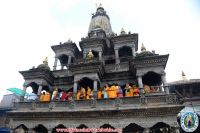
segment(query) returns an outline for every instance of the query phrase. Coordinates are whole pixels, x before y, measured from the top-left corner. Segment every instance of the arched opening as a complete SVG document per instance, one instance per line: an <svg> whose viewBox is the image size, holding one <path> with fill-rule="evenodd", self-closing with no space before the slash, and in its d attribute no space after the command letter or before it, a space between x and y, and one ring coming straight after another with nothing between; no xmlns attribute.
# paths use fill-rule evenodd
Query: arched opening
<svg viewBox="0 0 200 133"><path fill-rule="evenodd" d="M83 88L87 89L87 87L91 87L89 88L93 89L93 80L89 79L91 78L83 77L85 78L80 79L78 83L79 83L79 88L83 87Z"/></svg>
<svg viewBox="0 0 200 133"><path fill-rule="evenodd" d="M28 96L28 100L30 101L34 101L38 100L37 92L38 92L39 85L37 83L33 82L29 83L31 84L27 84L29 85L27 86L30 92ZM30 90L30 88L31 88L31 89Z"/></svg>
<svg viewBox="0 0 200 133"><path fill-rule="evenodd" d="M48 132L47 128L42 125L43 124L40 124L33 129L33 130L38 133L48 133Z"/></svg>
<svg viewBox="0 0 200 133"><path fill-rule="evenodd" d="M132 56L132 52L131 48L127 46L124 46L119 49L119 54L120 62L124 62L129 60L129 58L127 58Z"/></svg>
<svg viewBox="0 0 200 133"><path fill-rule="evenodd" d="M18 126L14 129L14 133L28 133L28 128L23 124L22 124Z"/></svg>
<svg viewBox="0 0 200 133"><path fill-rule="evenodd" d="M94 58L98 58L99 57L99 53L96 51L92 50L92 52L94 56Z"/></svg>
<svg viewBox="0 0 200 133"><path fill-rule="evenodd" d="M156 133L170 133L170 126L168 124L161 122L159 122L150 128L151 132Z"/></svg>
<svg viewBox="0 0 200 133"><path fill-rule="evenodd" d="M52 133L61 133L55 129L66 129L66 127L62 124L61 124L57 125L57 126L53 128ZM70 132L66 132L64 133L68 133Z"/></svg>
<svg viewBox="0 0 200 133"><path fill-rule="evenodd" d="M123 129L123 133L143 133L144 129L144 128L134 123L132 123L130 124L124 128Z"/></svg>
<svg viewBox="0 0 200 133"><path fill-rule="evenodd" d="M162 84L162 82L161 75L156 73L152 71L148 72L142 77L142 79L145 91L150 92L157 92L162 90L161 86Z"/></svg>
<svg viewBox="0 0 200 133"><path fill-rule="evenodd" d="M82 124L78 126L77 129L82 129L82 131L80 132L73 132L76 133L93 133L91 132L83 132L86 131L88 128L86 125Z"/></svg>
<svg viewBox="0 0 200 133"><path fill-rule="evenodd" d="M112 132L109 132L109 130L112 130L115 129L113 126L110 125L110 124L104 124L104 125L100 126L100 129L105 130L103 132L97 132L97 133L118 133L118 132L113 132L113 131ZM108 132L107 132L108 131Z"/></svg>

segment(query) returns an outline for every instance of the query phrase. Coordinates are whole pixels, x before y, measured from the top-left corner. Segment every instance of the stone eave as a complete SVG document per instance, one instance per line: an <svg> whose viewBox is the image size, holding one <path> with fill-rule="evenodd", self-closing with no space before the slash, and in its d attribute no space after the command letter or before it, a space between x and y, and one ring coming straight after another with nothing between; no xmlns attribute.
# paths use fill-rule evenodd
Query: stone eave
<svg viewBox="0 0 200 133"><path fill-rule="evenodd" d="M137 52L138 48L138 34L136 33L132 34L128 34L115 36L110 38L111 39L111 43L112 42L115 44L125 43L130 42L134 42L135 44L135 49Z"/></svg>
<svg viewBox="0 0 200 133"><path fill-rule="evenodd" d="M46 70L41 70L36 68L36 69L24 71L19 71L19 73L21 73L25 80L38 79L38 78L43 79L44 79L50 83L52 84L54 80L54 77L52 73L50 72L52 71Z"/></svg>
<svg viewBox="0 0 200 133"><path fill-rule="evenodd" d="M74 52L77 51L79 51L78 48L75 43L62 43L64 44L56 45L51 46L52 50L56 53L57 51L65 49L66 50L70 50Z"/></svg>
<svg viewBox="0 0 200 133"><path fill-rule="evenodd" d="M168 60L169 54L165 55L160 55L150 56L135 58L131 61L131 63L134 67L135 68L139 68L150 67L157 66L161 66L165 68Z"/></svg>
<svg viewBox="0 0 200 133"><path fill-rule="evenodd" d="M15 119L22 119L27 118L25 119L36 118L60 118L76 118L95 117L106 117L104 118L113 117L117 117L127 116L125 117L132 116L139 117L152 116L150 117L157 116L155 117L169 115L174 115L178 114L180 110L184 108L184 106L182 105L164 105L162 106L156 106L154 107L150 106L136 107L138 108L133 107L125 108L118 108L106 110L101 109L101 110L93 108L90 110L67 110L63 111L55 110L49 110L45 109L41 111L34 110L26 111L19 111L15 110L11 111L8 112L8 116L9 116Z"/></svg>

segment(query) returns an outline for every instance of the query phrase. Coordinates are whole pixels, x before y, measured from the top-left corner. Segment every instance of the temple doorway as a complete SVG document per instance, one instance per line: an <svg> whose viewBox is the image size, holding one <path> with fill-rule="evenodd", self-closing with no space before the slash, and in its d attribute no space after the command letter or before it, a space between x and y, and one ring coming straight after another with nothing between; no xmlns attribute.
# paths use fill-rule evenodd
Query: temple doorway
<svg viewBox="0 0 200 133"><path fill-rule="evenodd" d="M167 124L162 122L158 122L158 123L151 127L150 129L152 133L170 133L170 126Z"/></svg>
<svg viewBox="0 0 200 133"><path fill-rule="evenodd" d="M104 130L109 129L116 129L114 127L109 124L105 124L101 126L100 125L100 129L106 129ZM105 132L96 132L99 133L119 133L117 132L109 132L103 131Z"/></svg>
<svg viewBox="0 0 200 133"><path fill-rule="evenodd" d="M66 127L62 124L61 124L57 125L57 126L53 128L52 133L59 133L61 132L57 132L56 129L66 129ZM70 132L66 132L64 133L68 133Z"/></svg>
<svg viewBox="0 0 200 133"><path fill-rule="evenodd" d="M83 129L83 131L88 128L86 125L82 124L78 126L77 129ZM73 132L76 133L93 133L91 132Z"/></svg>
<svg viewBox="0 0 200 133"><path fill-rule="evenodd" d="M46 127L45 127L41 124L40 124L33 129L36 133L48 133L48 131Z"/></svg>
<svg viewBox="0 0 200 133"><path fill-rule="evenodd" d="M144 129L144 128L134 123L132 123L130 124L124 128L123 129L123 133L143 133Z"/></svg>
<svg viewBox="0 0 200 133"><path fill-rule="evenodd" d="M28 133L28 128L23 124L22 124L18 126L14 129L14 133Z"/></svg>

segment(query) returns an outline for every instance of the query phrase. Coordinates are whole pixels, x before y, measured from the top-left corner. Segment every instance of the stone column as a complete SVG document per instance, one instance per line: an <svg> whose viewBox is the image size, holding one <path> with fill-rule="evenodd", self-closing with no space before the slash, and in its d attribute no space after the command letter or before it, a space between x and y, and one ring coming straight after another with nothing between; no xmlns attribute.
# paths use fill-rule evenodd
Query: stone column
<svg viewBox="0 0 200 133"><path fill-rule="evenodd" d="M68 59L68 65L71 64L71 60L72 56L69 56Z"/></svg>
<svg viewBox="0 0 200 133"><path fill-rule="evenodd" d="M20 99L20 101L24 101L25 94L26 94L27 87L24 83L23 88L23 93Z"/></svg>
<svg viewBox="0 0 200 133"><path fill-rule="evenodd" d="M132 48L132 54L134 58L136 56L135 49L135 44Z"/></svg>
<svg viewBox="0 0 200 133"><path fill-rule="evenodd" d="M38 99L41 94L42 89L42 85L39 85L38 92L37 91Z"/></svg>
<svg viewBox="0 0 200 133"><path fill-rule="evenodd" d="M57 56L55 56L54 67L53 65L53 70L56 70L58 60Z"/></svg>
<svg viewBox="0 0 200 133"><path fill-rule="evenodd" d="M166 75L165 71L162 71L161 76L164 89L166 94L169 94L169 91L166 80Z"/></svg>
<svg viewBox="0 0 200 133"><path fill-rule="evenodd" d="M150 129L149 128L145 128L143 132L144 133L150 133Z"/></svg>
<svg viewBox="0 0 200 133"><path fill-rule="evenodd" d="M115 60L116 64L119 64L120 63L119 56L118 49L115 49Z"/></svg>
<svg viewBox="0 0 200 133"><path fill-rule="evenodd" d="M73 99L76 100L77 89L78 85L77 81L74 81L73 92Z"/></svg>
<svg viewBox="0 0 200 133"><path fill-rule="evenodd" d="M102 61L102 51L99 51L99 60Z"/></svg>
<svg viewBox="0 0 200 133"><path fill-rule="evenodd" d="M83 51L83 57L85 60L87 53L86 51Z"/></svg>
<svg viewBox="0 0 200 133"><path fill-rule="evenodd" d="M97 80L94 80L93 83L93 90L94 98L97 99Z"/></svg>
<svg viewBox="0 0 200 133"><path fill-rule="evenodd" d="M143 88L142 77L140 74L137 78L139 87L141 90Z"/></svg>

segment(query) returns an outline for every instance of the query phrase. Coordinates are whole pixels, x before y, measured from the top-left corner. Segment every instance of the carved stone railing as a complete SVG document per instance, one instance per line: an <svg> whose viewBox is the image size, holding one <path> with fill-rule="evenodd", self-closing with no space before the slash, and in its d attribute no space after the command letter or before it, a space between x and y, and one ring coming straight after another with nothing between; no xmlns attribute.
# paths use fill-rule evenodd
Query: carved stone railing
<svg viewBox="0 0 200 133"><path fill-rule="evenodd" d="M94 108L102 110L118 109L120 108L121 109L125 108L125 109L129 108L132 109L147 106L157 106L172 105L176 105L180 103L178 102L175 94L171 94L167 95L163 94L157 94L153 93L155 94L146 94L139 96L131 97L127 97L112 99L102 99L82 100L77 100L67 101L61 102L61 101L41 102L18 102L14 103L14 108L17 110L27 110L25 111L32 110L77 110L75 111L84 110L90 110Z"/></svg>

